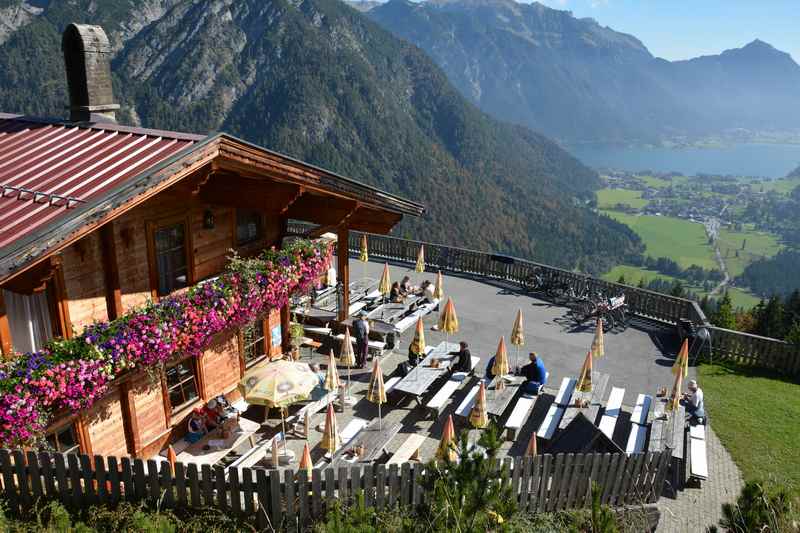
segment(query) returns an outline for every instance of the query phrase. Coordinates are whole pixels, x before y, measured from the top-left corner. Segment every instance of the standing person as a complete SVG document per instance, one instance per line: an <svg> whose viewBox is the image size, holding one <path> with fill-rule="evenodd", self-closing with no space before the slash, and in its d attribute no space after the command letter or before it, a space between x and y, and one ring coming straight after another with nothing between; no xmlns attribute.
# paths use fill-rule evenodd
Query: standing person
<svg viewBox="0 0 800 533"><path fill-rule="evenodd" d="M546 383L547 375L546 369L542 360L534 351L529 354L529 363L521 368L519 374L525 378L525 380L522 385L522 389L525 394L538 395L540 388Z"/></svg>
<svg viewBox="0 0 800 533"><path fill-rule="evenodd" d="M683 395L686 410L691 416L690 421L694 422L698 424L705 425L704 398L704 393L695 380L690 380L688 384L688 392Z"/></svg>
<svg viewBox="0 0 800 533"><path fill-rule="evenodd" d="M353 325L354 334L356 341L356 365L360 368L365 368L367 359L368 349L369 324L366 319L366 315L362 312L354 322Z"/></svg>

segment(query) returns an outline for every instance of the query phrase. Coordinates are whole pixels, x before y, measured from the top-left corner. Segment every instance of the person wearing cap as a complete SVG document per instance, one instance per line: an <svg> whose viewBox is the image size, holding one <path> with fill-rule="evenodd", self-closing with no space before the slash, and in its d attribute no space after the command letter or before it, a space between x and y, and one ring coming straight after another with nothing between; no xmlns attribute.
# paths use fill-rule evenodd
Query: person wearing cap
<svg viewBox="0 0 800 533"><path fill-rule="evenodd" d="M704 395L702 390L698 385L696 380L690 380L688 384L688 392L683 395L686 410L691 416L691 420L700 424L705 424L704 399Z"/></svg>
<svg viewBox="0 0 800 533"><path fill-rule="evenodd" d="M201 410L201 414L204 418L204 421L208 430L212 430L219 426L224 416L224 411L217 401L214 399L210 399L206 405Z"/></svg>
<svg viewBox="0 0 800 533"><path fill-rule="evenodd" d="M199 408L195 408L190 415L187 426L188 431L184 438L188 443L195 443L204 437L208 432L202 410Z"/></svg>
<svg viewBox="0 0 800 533"><path fill-rule="evenodd" d="M355 355L356 359L356 365L360 368L365 368L368 354L368 338L370 330L368 321L366 319L367 314L363 311L353 323L353 330L356 343L356 351Z"/></svg>
<svg viewBox="0 0 800 533"><path fill-rule="evenodd" d="M519 375L523 376L525 380L522 385L522 389L525 394L537 395L540 389L545 385L547 377L546 369L542 360L535 352L530 352L529 357L530 362L519 370Z"/></svg>

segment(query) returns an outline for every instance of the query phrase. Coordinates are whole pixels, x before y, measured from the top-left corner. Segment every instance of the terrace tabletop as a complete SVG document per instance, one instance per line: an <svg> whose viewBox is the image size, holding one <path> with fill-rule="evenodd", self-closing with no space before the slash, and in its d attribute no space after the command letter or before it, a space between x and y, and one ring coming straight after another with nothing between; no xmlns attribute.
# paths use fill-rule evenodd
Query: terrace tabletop
<svg viewBox="0 0 800 533"><path fill-rule="evenodd" d="M392 302L383 304L368 313L367 319L378 320L389 323L392 323L398 320L406 314L409 308L422 302L423 297L415 296L411 296L402 301L404 302L396 303Z"/></svg>
<svg viewBox="0 0 800 533"><path fill-rule="evenodd" d="M364 454L357 459L357 462L371 462L379 459L387 445L399 432L402 427L400 423L391 423L374 419L352 439L346 446L342 446L333 456L331 460L330 466L335 467L348 462L346 458L346 452L362 445L365 450Z"/></svg>
<svg viewBox="0 0 800 533"><path fill-rule="evenodd" d="M260 424L239 416L236 426L232 428L231 433L228 439L221 439L217 430L213 431L197 442L190 445L183 451L177 455L177 462L214 465L234 449L241 445L246 439L251 438L261 428ZM221 441L220 445L204 450L204 447L214 441Z"/></svg>
<svg viewBox="0 0 800 533"><path fill-rule="evenodd" d="M418 397L425 393L435 381L440 378L448 375L447 370L454 360L448 358L448 353L459 350L459 345L455 343L449 343L443 341L429 352L423 360L415 367L399 382L395 385L394 390L404 392ZM433 359L438 359L441 365L437 368L432 368L430 365Z"/></svg>
<svg viewBox="0 0 800 533"><path fill-rule="evenodd" d="M525 378L518 376L507 376L506 379L507 382L505 387L496 391L496 384L489 388L486 395L487 399L487 413L491 416L500 418L510 404L520 391L520 387Z"/></svg>

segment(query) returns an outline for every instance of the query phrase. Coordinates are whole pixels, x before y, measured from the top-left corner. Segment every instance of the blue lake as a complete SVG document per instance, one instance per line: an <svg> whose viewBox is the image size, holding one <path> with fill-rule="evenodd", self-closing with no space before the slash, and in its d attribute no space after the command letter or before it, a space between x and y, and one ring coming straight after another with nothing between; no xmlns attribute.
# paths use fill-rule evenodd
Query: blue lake
<svg viewBox="0 0 800 533"><path fill-rule="evenodd" d="M569 151L589 166L596 168L609 168L631 171L650 170L666 172L675 171L689 176L700 173L777 178L783 177L800 165L800 144L768 144L748 143L736 144L720 148L654 148L630 146L581 145L568 147Z"/></svg>

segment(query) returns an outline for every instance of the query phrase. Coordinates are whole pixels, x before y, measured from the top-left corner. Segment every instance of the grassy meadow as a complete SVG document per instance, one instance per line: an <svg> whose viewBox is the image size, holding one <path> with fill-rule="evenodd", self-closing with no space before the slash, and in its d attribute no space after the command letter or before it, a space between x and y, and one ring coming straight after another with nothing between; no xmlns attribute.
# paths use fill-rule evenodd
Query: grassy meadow
<svg viewBox="0 0 800 533"><path fill-rule="evenodd" d="M745 267L754 261L764 257L771 257L778 253L782 247L775 235L750 229L739 232L726 229L721 229L718 241L721 253L732 277L737 277L743 272Z"/></svg>
<svg viewBox="0 0 800 533"><path fill-rule="evenodd" d="M619 204L626 204L635 209L639 209L647 205L649 201L641 198L642 191L638 191L625 189L610 189L602 189L597 192L598 208L603 209L613 208Z"/></svg>

